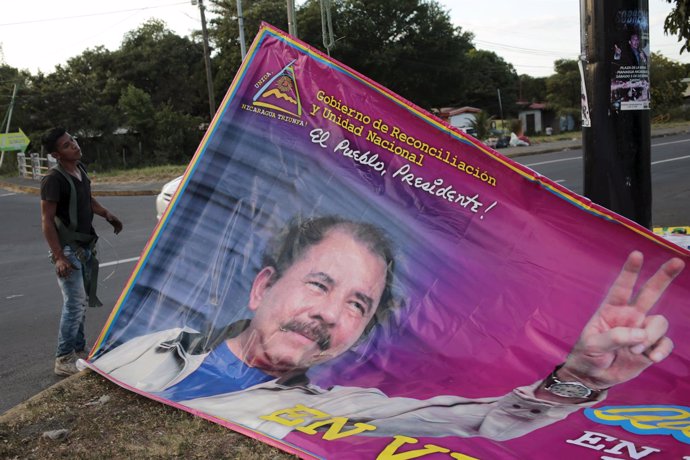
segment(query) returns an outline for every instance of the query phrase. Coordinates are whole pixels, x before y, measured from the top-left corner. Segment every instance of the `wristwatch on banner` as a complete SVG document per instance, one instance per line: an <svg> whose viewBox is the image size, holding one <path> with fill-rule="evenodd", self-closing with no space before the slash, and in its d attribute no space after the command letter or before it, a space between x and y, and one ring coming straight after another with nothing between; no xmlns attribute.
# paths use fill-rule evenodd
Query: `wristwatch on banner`
<svg viewBox="0 0 690 460"><path fill-rule="evenodd" d="M554 369L554 370L546 379L544 382L544 389L555 395L565 398L570 398L589 399L593 400L606 390L605 389L599 390L593 389L578 381L561 381L557 375L557 371L565 364L561 364Z"/></svg>

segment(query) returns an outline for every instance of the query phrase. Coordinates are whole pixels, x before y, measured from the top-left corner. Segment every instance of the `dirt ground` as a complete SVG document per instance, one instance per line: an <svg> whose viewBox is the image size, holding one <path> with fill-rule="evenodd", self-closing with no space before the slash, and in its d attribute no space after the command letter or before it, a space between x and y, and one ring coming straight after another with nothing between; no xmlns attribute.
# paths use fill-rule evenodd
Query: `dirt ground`
<svg viewBox="0 0 690 460"><path fill-rule="evenodd" d="M0 416L0 458L5 459L196 459L297 459L294 456L185 412L148 399L123 389L88 370L64 380Z"/></svg>

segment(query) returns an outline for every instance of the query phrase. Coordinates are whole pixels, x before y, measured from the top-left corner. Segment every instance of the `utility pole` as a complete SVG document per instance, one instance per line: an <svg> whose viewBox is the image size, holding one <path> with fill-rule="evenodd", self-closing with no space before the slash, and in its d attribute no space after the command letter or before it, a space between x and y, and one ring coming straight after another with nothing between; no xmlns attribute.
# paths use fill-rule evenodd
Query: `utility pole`
<svg viewBox="0 0 690 460"><path fill-rule="evenodd" d="M501 120L501 128L504 129L503 110L502 105L502 101L500 89L501 88L497 89L497 93L499 106L499 112Z"/></svg>
<svg viewBox="0 0 690 460"><path fill-rule="evenodd" d="M296 38L297 38L297 27L295 13L295 4L294 0L287 0L287 10L288 30L289 34Z"/></svg>
<svg viewBox="0 0 690 460"><path fill-rule="evenodd" d="M651 127L649 109L649 17L648 0L580 0L582 38L581 72L584 87L582 94L583 124L582 132L584 159L584 194L594 202L628 218L647 228L651 228Z"/></svg>
<svg viewBox="0 0 690 460"><path fill-rule="evenodd" d="M209 49L208 38L208 33L206 25L205 12L205 8L203 4L203 0L191 0L193 6L198 3L200 12L202 31L204 55L206 74L208 95L210 115L210 119L212 120L216 112L213 83Z"/></svg>
<svg viewBox="0 0 690 460"><path fill-rule="evenodd" d="M5 136L9 133L10 126L13 110L17 89L17 84L14 84L13 92L9 106L7 116L7 121L5 129ZM2 167L5 152L4 149L0 149L0 167ZM7 136L3 137L3 143L6 142Z"/></svg>
<svg viewBox="0 0 690 460"><path fill-rule="evenodd" d="M239 37L241 52L241 57L243 61L246 54L246 48L244 32L244 27L242 5L242 0L237 0L236 3L237 6L238 20Z"/></svg>

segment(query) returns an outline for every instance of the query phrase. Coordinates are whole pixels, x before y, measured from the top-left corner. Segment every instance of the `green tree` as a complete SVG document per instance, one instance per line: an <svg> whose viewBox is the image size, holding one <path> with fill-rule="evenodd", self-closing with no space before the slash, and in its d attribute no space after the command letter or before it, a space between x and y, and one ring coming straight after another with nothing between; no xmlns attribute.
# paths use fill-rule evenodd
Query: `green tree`
<svg viewBox="0 0 690 460"><path fill-rule="evenodd" d="M30 128L30 121L29 114L25 109L30 102L30 74L26 71L21 71L13 67L0 63L0 129L3 133L6 128L9 114L9 108L14 90L16 84L17 89L10 127L10 131L15 131L19 128L26 130Z"/></svg>
<svg viewBox="0 0 690 460"><path fill-rule="evenodd" d="M680 51L681 55L685 51L690 52L690 0L667 0L668 3L675 3L674 7L666 18L664 25L664 30L665 34L676 34L681 45Z"/></svg>
<svg viewBox="0 0 690 460"><path fill-rule="evenodd" d="M663 114L682 105L683 101L683 92L686 86L681 80L688 75L683 65L677 62L670 60L659 54L652 53L651 59L652 65L650 72L650 79L652 110L653 115Z"/></svg>
<svg viewBox="0 0 690 460"><path fill-rule="evenodd" d="M531 102L543 102L547 100L547 77L533 77L525 74L519 75L519 83L518 98L520 101Z"/></svg>
<svg viewBox="0 0 690 460"><path fill-rule="evenodd" d="M153 157L156 164L181 164L189 162L196 149L203 133L198 129L202 121L201 117L196 117L176 111L172 105L167 103L157 108L155 116L155 128Z"/></svg>
<svg viewBox="0 0 690 460"><path fill-rule="evenodd" d="M474 115L474 118L469 122L476 132L476 138L480 140L484 140L488 138L490 133L492 122L495 116L489 116L488 113L482 110Z"/></svg>
<svg viewBox="0 0 690 460"><path fill-rule="evenodd" d="M118 109L123 118L122 126L126 128L128 138L133 139L136 143L128 149L134 152L133 158L130 158L129 164L136 165L149 164L153 161L147 161L146 157L143 153L153 151L155 143L155 118L156 110L148 93L130 84L122 93L118 102Z"/></svg>
<svg viewBox="0 0 690 460"><path fill-rule="evenodd" d="M31 109L35 122L33 128L41 132L53 126L59 125L64 126L80 137L82 143L90 139L100 138L100 142L110 142L112 134L119 122L115 109L119 93L118 89L112 87L109 70L112 63L112 53L101 46L86 51L79 56L69 59L64 66L58 65L53 73L48 75L40 74L32 79L31 86L34 102Z"/></svg>
<svg viewBox="0 0 690 460"><path fill-rule="evenodd" d="M126 34L120 48L113 55L112 73L119 83L117 98L131 84L149 94L155 107L169 103L173 110L192 115L205 115L208 119L208 99L204 63L203 45L185 37L180 37L168 29L163 21L157 20L149 20L138 28Z"/></svg>
<svg viewBox="0 0 690 460"><path fill-rule="evenodd" d="M452 25L447 11L435 0L337 0L333 2L332 18L336 45L332 51L333 57L421 106L426 108L442 106L451 103L461 103L465 100L468 81L464 72L467 63L466 54L472 47L472 35ZM318 0L308 0L298 13L298 30L300 38L323 50L320 8Z"/></svg>
<svg viewBox="0 0 690 460"><path fill-rule="evenodd" d="M218 95L223 95L229 86L235 74L241 63L241 50L239 42L239 27L237 19L237 13L236 0L210 0L209 8L215 15L209 22L209 37L217 54L214 60L215 64L214 79L215 88ZM245 37L248 48L259 29L261 22L264 21L283 30L287 30L286 0L243 0L242 2Z"/></svg>
<svg viewBox="0 0 690 460"><path fill-rule="evenodd" d="M519 79L513 66L491 51L473 49L468 52L467 57L468 61L465 72L468 79L467 92L464 100L466 105L480 108L495 116L500 116L502 111L505 116L509 114L517 99L517 92L519 84ZM498 93L500 89L501 101L499 106Z"/></svg>
<svg viewBox="0 0 690 460"><path fill-rule="evenodd" d="M552 107L560 114L574 113L573 111L579 112L581 109L581 80L577 60L560 59L554 63L555 69L555 74L547 78L546 82L547 94L547 102Z"/></svg>

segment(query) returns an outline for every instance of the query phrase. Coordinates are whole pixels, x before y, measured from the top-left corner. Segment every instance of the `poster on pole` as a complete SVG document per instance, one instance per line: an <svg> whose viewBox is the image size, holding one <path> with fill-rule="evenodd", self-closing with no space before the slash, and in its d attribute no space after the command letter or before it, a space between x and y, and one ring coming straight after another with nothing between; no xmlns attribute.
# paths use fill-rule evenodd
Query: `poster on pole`
<svg viewBox="0 0 690 460"><path fill-rule="evenodd" d="M155 230L92 351L88 366L119 385L158 401L192 413L305 458L371 459L472 458L638 458L658 452L675 459L690 454L690 381L687 376L690 354L690 287L689 252L516 163L362 75L274 27L263 24L169 206Z"/></svg>
<svg viewBox="0 0 690 460"><path fill-rule="evenodd" d="M650 80L649 76L650 60L649 31L649 14L647 8L621 9L617 11L613 19L613 24L609 25L610 29L616 32L611 55L611 101L612 107L615 111L626 110L650 110Z"/></svg>

